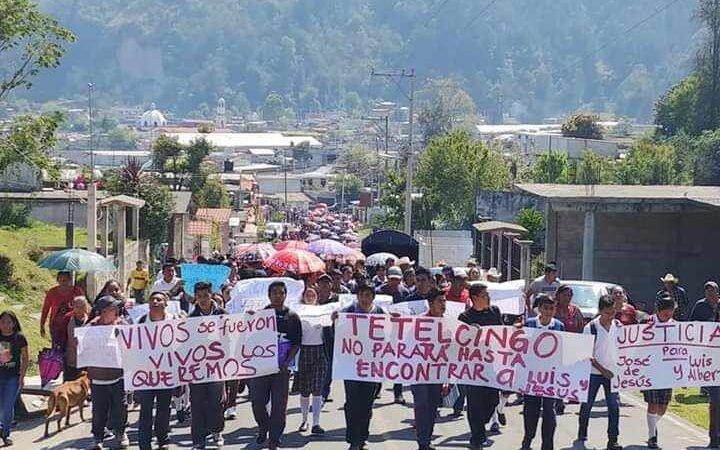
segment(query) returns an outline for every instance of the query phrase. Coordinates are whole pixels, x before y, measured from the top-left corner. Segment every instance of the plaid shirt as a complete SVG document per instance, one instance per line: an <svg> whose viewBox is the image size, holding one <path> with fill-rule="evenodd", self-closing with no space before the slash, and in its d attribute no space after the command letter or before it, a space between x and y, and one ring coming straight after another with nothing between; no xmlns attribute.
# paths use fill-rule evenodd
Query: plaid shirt
<svg viewBox="0 0 720 450"><path fill-rule="evenodd" d="M662 289L656 293L656 299L660 300L663 296L668 295L675 300L676 308L673 317L676 321L687 321L690 313L690 307L686 291L681 287L676 285L671 291L664 289Z"/></svg>

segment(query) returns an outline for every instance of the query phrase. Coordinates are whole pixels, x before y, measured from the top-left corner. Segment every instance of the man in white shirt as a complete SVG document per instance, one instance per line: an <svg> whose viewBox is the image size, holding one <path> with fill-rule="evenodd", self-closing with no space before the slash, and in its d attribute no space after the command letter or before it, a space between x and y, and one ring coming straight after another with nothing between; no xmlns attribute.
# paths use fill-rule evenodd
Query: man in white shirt
<svg viewBox="0 0 720 450"><path fill-rule="evenodd" d="M614 319L615 313L613 299L608 295L603 295L599 300L599 316L586 325L583 332L594 336L594 346L587 404L583 403L580 410L578 441L586 441L587 433L591 409L599 389L602 385L608 409L608 437L607 450L622 450L622 446L618 445L619 429L619 396L617 392L612 392L612 385L611 381L617 369L617 336L619 323Z"/></svg>
<svg viewBox="0 0 720 450"><path fill-rule="evenodd" d="M170 300L177 301L181 301L181 306L184 311L188 312L187 305L182 301L182 279L176 276L175 272L175 268L173 264L165 263L162 268L162 277L154 282L151 289L150 293L159 292L163 292L168 294Z"/></svg>

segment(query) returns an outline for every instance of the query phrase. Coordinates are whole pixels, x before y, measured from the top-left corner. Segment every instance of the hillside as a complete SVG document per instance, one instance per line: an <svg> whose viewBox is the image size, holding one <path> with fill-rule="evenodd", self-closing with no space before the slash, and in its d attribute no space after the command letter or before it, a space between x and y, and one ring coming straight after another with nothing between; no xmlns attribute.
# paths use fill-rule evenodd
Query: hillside
<svg viewBox="0 0 720 450"><path fill-rule="evenodd" d="M649 119L654 98L687 73L692 57L697 24L691 18L696 1L677 1L640 27L627 31L668 3L655 0L608 0L600 2L568 0L266 0L218 0L210 2L191 0L40 0L45 10L55 15L79 36L59 69L43 75L31 93L35 99L84 97L87 82L92 80L100 98L125 104L154 103L181 114L193 111L207 115L220 94L225 97L232 112L243 113L260 109L266 96L273 91L284 96L284 106L300 112L342 107L353 108L359 101L382 97L399 100L396 86L369 78L370 68L416 67L420 78L457 76L473 97L481 113L497 120L500 113L510 113L522 120L538 120L583 107Z"/></svg>

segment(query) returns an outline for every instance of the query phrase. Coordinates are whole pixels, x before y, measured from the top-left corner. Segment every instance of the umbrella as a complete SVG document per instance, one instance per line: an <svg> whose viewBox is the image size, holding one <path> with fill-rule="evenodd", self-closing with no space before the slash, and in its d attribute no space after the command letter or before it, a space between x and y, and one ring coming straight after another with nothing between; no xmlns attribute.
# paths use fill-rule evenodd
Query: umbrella
<svg viewBox="0 0 720 450"><path fill-rule="evenodd" d="M305 241L289 240L287 241L280 241L275 245L275 249L279 251L282 250L307 250L308 245Z"/></svg>
<svg viewBox="0 0 720 450"><path fill-rule="evenodd" d="M335 233L333 233L329 235L328 238L329 239L337 241L341 240L340 239L340 237Z"/></svg>
<svg viewBox="0 0 720 450"><path fill-rule="evenodd" d="M391 253L382 252L376 253L371 255L367 257L366 262L366 266L370 266L385 265L386 259L391 258L397 261L398 257Z"/></svg>
<svg viewBox="0 0 720 450"><path fill-rule="evenodd" d="M351 249L352 251L350 254L346 255L341 258L341 261L347 263L351 263L353 264L358 261L365 261L366 259L365 255L358 249Z"/></svg>
<svg viewBox="0 0 720 450"><path fill-rule="evenodd" d="M354 241L344 244L350 248L357 249L359 249L361 246L360 242Z"/></svg>
<svg viewBox="0 0 720 450"><path fill-rule="evenodd" d="M309 251L318 255L331 256L343 256L351 254L353 250L336 241L328 239L320 239L309 244L308 249Z"/></svg>
<svg viewBox="0 0 720 450"><path fill-rule="evenodd" d="M54 252L45 257L38 265L42 268L51 269L60 271L83 272L114 272L116 268L112 261L97 253L81 249L67 249Z"/></svg>
<svg viewBox="0 0 720 450"><path fill-rule="evenodd" d="M298 275L321 272L325 270L325 265L323 261L312 253L304 250L283 250L276 253L266 260L264 264L265 268L279 273L292 272Z"/></svg>
<svg viewBox="0 0 720 450"><path fill-rule="evenodd" d="M308 242L312 242L320 239L321 238L319 235L315 234L310 234L306 237L306 241Z"/></svg>
<svg viewBox="0 0 720 450"><path fill-rule="evenodd" d="M249 246L236 254L236 259L240 262L248 263L255 262L262 262L277 252L269 243L257 243Z"/></svg>
<svg viewBox="0 0 720 450"><path fill-rule="evenodd" d="M353 240L353 241L358 239L358 235L354 233L348 232L342 234L341 237L348 240Z"/></svg>

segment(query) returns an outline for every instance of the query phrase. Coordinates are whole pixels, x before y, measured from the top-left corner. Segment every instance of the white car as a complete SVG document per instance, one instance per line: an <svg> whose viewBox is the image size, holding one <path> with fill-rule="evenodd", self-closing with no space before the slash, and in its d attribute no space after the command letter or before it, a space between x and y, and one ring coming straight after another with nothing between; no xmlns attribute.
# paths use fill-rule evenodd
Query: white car
<svg viewBox="0 0 720 450"><path fill-rule="evenodd" d="M572 303L578 306L581 310L585 319L593 319L598 313L598 306L599 300L602 295L610 295L610 290L617 285L605 282L583 281L572 281L562 280L561 283L571 286L573 293Z"/></svg>
<svg viewBox="0 0 720 450"><path fill-rule="evenodd" d="M270 240L271 239L280 237L283 231L284 227L289 227L289 224L278 222L267 222L265 225L264 235L266 239Z"/></svg>

